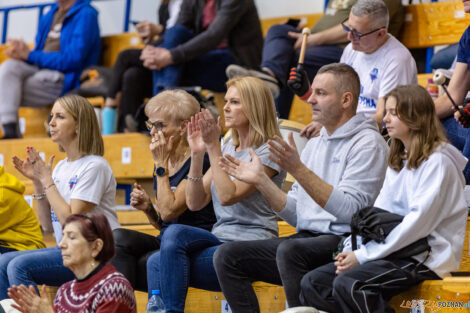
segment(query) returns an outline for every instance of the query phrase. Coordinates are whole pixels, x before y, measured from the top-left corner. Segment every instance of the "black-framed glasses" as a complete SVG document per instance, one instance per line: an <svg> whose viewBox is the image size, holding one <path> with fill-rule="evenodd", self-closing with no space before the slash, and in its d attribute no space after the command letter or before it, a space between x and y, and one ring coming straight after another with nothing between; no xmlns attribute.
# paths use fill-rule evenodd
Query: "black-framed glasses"
<svg viewBox="0 0 470 313"><path fill-rule="evenodd" d="M363 37L369 35L382 29L387 28L384 26L371 31L364 34L361 34L356 31L357 30L352 29L348 26L344 24L348 19L348 18L341 22L341 25L344 31L348 33L351 32L352 35L354 39L358 41Z"/></svg>
<svg viewBox="0 0 470 313"><path fill-rule="evenodd" d="M150 131L151 131L154 126L158 132L159 131L162 130L165 126L165 124L164 123L160 121L152 122L148 120L146 122L145 120L145 125L149 132Z"/></svg>

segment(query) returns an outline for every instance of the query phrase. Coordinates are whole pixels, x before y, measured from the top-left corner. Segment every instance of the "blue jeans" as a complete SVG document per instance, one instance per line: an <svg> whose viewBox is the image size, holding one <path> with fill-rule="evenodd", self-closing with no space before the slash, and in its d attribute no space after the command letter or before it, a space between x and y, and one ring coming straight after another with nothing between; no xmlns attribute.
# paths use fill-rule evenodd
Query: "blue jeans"
<svg viewBox="0 0 470 313"><path fill-rule="evenodd" d="M213 263L213 256L216 250L222 243L211 233L202 229L190 226L178 224L173 224L166 229L163 235L161 243L160 250L152 255L147 262L148 288L149 293L153 290L157 289L161 290L167 313L184 312L185 301L189 286L212 291L221 291Z"/></svg>
<svg viewBox="0 0 470 313"><path fill-rule="evenodd" d="M430 64L432 69L439 69L441 68L446 69L450 69L457 55L458 49L459 44L453 44L435 53L431 59Z"/></svg>
<svg viewBox="0 0 470 313"><path fill-rule="evenodd" d="M0 255L0 300L8 299L7 289L13 285L18 285L23 284L27 286L32 285L34 286L44 284L51 286L59 286L75 278L74 274L67 268L63 266L61 251L58 247L41 249L10 252Z"/></svg>
<svg viewBox="0 0 470 313"><path fill-rule="evenodd" d="M292 101L294 95L286 85L289 76L290 68L297 66L300 51L293 48L295 41L296 40L288 36L288 32L298 32L295 27L285 24L273 25L269 30L264 41L261 68L265 67L271 70L282 85L279 96L276 102L276 107L281 119L282 118L288 119ZM304 66L311 82L321 66L331 63L339 62L343 49L338 45L324 45L320 46L315 46L307 47L304 60Z"/></svg>
<svg viewBox="0 0 470 313"><path fill-rule="evenodd" d="M463 171L467 185L470 184L470 128L464 128L452 116L442 120L441 121L446 131L447 137L451 144L460 150L465 157L469 160Z"/></svg>
<svg viewBox="0 0 470 313"><path fill-rule="evenodd" d="M217 50L212 50L182 64L174 64L166 67L161 70L153 70L154 95L162 91L162 90L178 86L200 86L205 89L209 89L216 92L223 92L226 90L225 85L227 78L225 74L225 68L236 61L228 49L219 49ZM194 32L182 25L176 24L175 26L166 30L163 42L160 46L169 50L187 42L195 36Z"/></svg>
<svg viewBox="0 0 470 313"><path fill-rule="evenodd" d="M0 255L5 253L10 252L17 251L14 249L0 246Z"/></svg>

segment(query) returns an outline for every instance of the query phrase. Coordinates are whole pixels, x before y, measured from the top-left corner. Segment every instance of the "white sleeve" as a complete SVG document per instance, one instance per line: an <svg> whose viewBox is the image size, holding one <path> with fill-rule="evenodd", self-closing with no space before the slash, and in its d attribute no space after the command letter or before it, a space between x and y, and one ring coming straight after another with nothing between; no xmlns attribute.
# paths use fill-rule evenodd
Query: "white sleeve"
<svg viewBox="0 0 470 313"><path fill-rule="evenodd" d="M391 90L398 86L403 85L417 84L417 71L416 64L413 58L408 54L403 54L396 58L393 58L386 68L384 72L381 76L379 93L378 97L381 98L385 97Z"/></svg>
<svg viewBox="0 0 470 313"><path fill-rule="evenodd" d="M111 171L104 163L95 161L90 161L87 165L85 169L81 172L76 184L73 189L71 194L70 199L76 199L85 201L93 203L97 205L99 204L109 184L110 179L114 179Z"/></svg>
<svg viewBox="0 0 470 313"><path fill-rule="evenodd" d="M448 201L453 197L457 198L462 195L463 186L456 168L451 162L450 159L441 157L425 163L418 181L419 183L415 186L406 186L406 188L416 188L409 197L409 206L408 211L401 223L394 228L386 238L384 243L379 243L371 241L354 251L356 257L360 264L370 261L380 259L414 242L431 234L442 221L451 214L453 210L458 209L453 207L456 201ZM384 192L396 192L393 190L381 191Z"/></svg>
<svg viewBox="0 0 470 313"><path fill-rule="evenodd" d="M350 54L352 50L352 46L350 42L344 49L342 55L340 59L340 63L344 63L350 65L348 64L352 61L351 60Z"/></svg>

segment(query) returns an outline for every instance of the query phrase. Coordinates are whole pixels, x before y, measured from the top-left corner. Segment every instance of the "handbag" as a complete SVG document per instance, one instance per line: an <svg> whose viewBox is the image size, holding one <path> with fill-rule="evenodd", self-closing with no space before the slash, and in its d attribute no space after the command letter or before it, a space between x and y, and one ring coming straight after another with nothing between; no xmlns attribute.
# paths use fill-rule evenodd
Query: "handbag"
<svg viewBox="0 0 470 313"><path fill-rule="evenodd" d="M359 235L362 237L362 243L365 244L372 240L378 243L383 243L388 235L396 226L402 222L404 216L397 214L375 207L366 207L353 214L351 221L351 242L353 251L357 249L357 240L356 236ZM398 258L400 259L414 256L426 251L428 252L426 259L422 263L427 259L431 251L431 249L426 236L387 256L389 258Z"/></svg>

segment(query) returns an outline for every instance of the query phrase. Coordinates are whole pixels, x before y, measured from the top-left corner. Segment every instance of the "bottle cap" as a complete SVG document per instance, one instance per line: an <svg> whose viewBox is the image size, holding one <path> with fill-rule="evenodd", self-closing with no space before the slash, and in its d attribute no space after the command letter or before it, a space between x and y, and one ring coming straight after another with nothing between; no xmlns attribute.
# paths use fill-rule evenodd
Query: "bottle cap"
<svg viewBox="0 0 470 313"><path fill-rule="evenodd" d="M154 295L160 295L160 290L152 290L151 294Z"/></svg>

